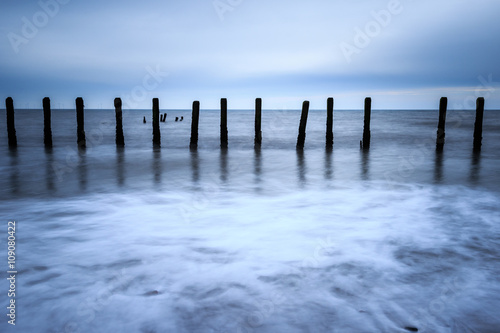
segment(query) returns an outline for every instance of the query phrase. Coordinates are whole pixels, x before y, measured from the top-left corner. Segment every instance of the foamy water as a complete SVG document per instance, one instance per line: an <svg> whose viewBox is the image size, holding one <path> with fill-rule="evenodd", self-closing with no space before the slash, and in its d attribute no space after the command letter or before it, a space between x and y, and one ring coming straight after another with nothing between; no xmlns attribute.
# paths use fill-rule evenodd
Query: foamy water
<svg viewBox="0 0 500 333"><path fill-rule="evenodd" d="M252 149L251 111L237 115L246 121L237 122L235 113L230 112L228 153L218 151L217 113L204 113L200 118L200 150L195 154L183 148L189 143L189 113L176 111L188 119L181 124L162 124L162 150L151 149L150 123L146 128L124 119L126 148L117 152L109 130L85 152L78 152L68 129L55 131L55 150L46 153L33 131L38 123L18 127L18 152L9 152L2 139L1 210L5 228L7 219L17 220L18 254L17 332L410 332L499 332L500 297L500 236L498 131L486 131L482 155L471 156L470 117L448 132L444 156L437 156L429 142L435 133L433 113L408 112L401 129L391 122L390 113L373 113L372 148L368 154L358 151L360 113L339 113L336 117L336 139L333 153L324 152L324 113L312 113L304 154L296 153L294 145L298 112L268 114L261 152ZM113 118L111 112L89 111L87 133ZM127 116L139 122L144 114L137 111ZM6 279L2 279L0 290L8 291ZM6 249L6 237L0 238L0 248ZM8 329L5 317L0 324L2 331Z"/></svg>

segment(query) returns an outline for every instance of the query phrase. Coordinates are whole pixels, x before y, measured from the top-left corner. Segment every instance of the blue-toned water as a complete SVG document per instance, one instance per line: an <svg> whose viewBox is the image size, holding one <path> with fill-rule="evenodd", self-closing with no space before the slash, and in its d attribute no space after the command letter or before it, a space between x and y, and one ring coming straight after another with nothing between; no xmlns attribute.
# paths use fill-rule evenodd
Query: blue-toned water
<svg viewBox="0 0 500 333"><path fill-rule="evenodd" d="M333 151L324 151L326 111L310 111L307 127L306 146L302 154L295 150L300 111L264 110L262 150L253 150L253 111L232 111L228 112L229 150L219 150L219 111L201 110L198 152L189 152L190 110L167 110L167 123L161 123L162 149L153 149L150 110L123 111L125 149L115 148L115 123L113 110L89 110L85 111L87 150L78 151L76 141L76 119L74 110L52 110L53 149L47 152L43 146L43 116L41 110L16 110L17 150L8 150L5 120L0 123L0 187L2 275L7 271L7 220L17 220L17 315L15 328L9 327L5 313L0 323L0 331L35 332L408 332L411 327L423 332L500 332L498 313L500 306L500 111L486 111L481 155L472 155L473 111L448 111L444 154L435 155L437 111L372 111L371 151L361 152L358 144L362 137L363 111L335 111ZM5 278L0 283L0 301L6 314L8 284ZM172 120L183 115L182 123Z"/></svg>

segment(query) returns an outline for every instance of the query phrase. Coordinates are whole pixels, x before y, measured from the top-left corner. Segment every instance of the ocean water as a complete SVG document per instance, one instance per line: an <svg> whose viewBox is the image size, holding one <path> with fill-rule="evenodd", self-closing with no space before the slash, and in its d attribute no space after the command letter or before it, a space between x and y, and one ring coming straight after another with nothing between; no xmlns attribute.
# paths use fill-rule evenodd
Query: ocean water
<svg viewBox="0 0 500 333"><path fill-rule="evenodd" d="M74 110L52 110L53 150L43 148L43 116L41 110L16 110L17 150L8 150L5 120L0 123L0 204L2 220L0 246L3 252L2 277L7 275L7 221L16 220L17 255L16 328L9 327L5 313L0 324L0 331L41 332L408 332L500 332L500 279L500 111L485 111L482 153L472 154L474 111L448 111L444 154L434 152L438 111L372 111L371 151L359 151L363 122L363 111L334 111L334 150L324 150L326 111L309 111L305 151L298 153L295 148L300 111L263 110L263 143L260 151L253 148L253 111L230 110L228 114L229 150L219 150L219 111L201 110L198 151L189 151L190 110L167 110L167 123L161 123L162 149L153 149L150 110L125 110L123 117L126 148L117 150L114 140L115 127L114 110L89 110L85 111L87 150L76 149L76 119ZM6 314L8 282L3 277L0 283L0 299ZM183 115L182 123L172 120Z"/></svg>

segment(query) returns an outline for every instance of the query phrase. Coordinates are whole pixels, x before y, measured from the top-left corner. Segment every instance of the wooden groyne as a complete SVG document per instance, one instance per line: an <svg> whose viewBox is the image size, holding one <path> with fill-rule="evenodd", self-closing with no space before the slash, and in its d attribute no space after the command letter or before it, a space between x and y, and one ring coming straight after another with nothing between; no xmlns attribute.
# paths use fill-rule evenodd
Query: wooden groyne
<svg viewBox="0 0 500 333"><path fill-rule="evenodd" d="M15 121L14 110L13 99L10 97L6 99L6 105L7 123L8 139L8 143L9 147L13 148L17 147L17 140L15 126Z"/></svg>
<svg viewBox="0 0 500 333"><path fill-rule="evenodd" d="M125 144L124 139L123 129L122 118L122 102L120 98L115 98L114 103L115 108L116 130L116 145L122 148Z"/></svg>
<svg viewBox="0 0 500 333"><path fill-rule="evenodd" d="M300 150L302 150L304 147L306 135L306 128L309 109L309 101L304 101L303 103L300 121L299 128L299 132L297 140L296 148Z"/></svg>
<svg viewBox="0 0 500 333"><path fill-rule="evenodd" d="M444 147L445 139L445 125L446 121L447 103L447 98L443 96L440 100L438 125L436 143L436 151L438 152L442 152Z"/></svg>
<svg viewBox="0 0 500 333"><path fill-rule="evenodd" d="M255 102L255 131L254 144L255 148L260 148L262 141L261 120L262 122L262 100L261 98L257 98Z"/></svg>
<svg viewBox="0 0 500 333"><path fill-rule="evenodd" d="M484 102L485 104L484 98L481 97L477 99L476 104L476 118L474 128L474 133L473 138L474 136L473 145L473 152L477 152L481 151L482 141L482 128L483 124Z"/></svg>
<svg viewBox="0 0 500 333"><path fill-rule="evenodd" d="M43 103L44 123L44 144L46 148L51 148L53 144L52 145L52 140L51 119L51 110L50 99L47 97L43 99Z"/></svg>
<svg viewBox="0 0 500 333"><path fill-rule="evenodd" d="M330 97L330 98L327 99L327 112L326 133L326 146L327 150L332 148L334 143L333 126L333 117L334 99Z"/></svg>
<svg viewBox="0 0 500 333"><path fill-rule="evenodd" d="M223 149L227 149L228 145L228 139L227 118L227 99L222 97L221 102L221 110L220 131L220 147Z"/></svg>
<svg viewBox="0 0 500 333"><path fill-rule="evenodd" d="M192 111L191 134L190 143L190 149L196 149L198 145L198 133L199 121L200 103L199 101L195 101L193 102Z"/></svg>
<svg viewBox="0 0 500 333"><path fill-rule="evenodd" d="M476 115L473 138L473 152L481 152L482 142L483 122L485 101L483 97L478 97L476 103ZM166 122L167 112L160 115L159 98L152 98L152 112L153 146L160 147L161 143L160 122ZM442 152L444 148L446 116L448 100L443 96L440 100L436 144L436 152ZM371 97L366 97L364 106L363 136L359 146L364 150L369 150L371 142L371 112L372 102ZM15 125L14 103L12 98L8 97L5 102L6 107L8 142L9 148L17 148L17 141ZM79 148L86 148L86 142L84 120L84 103L83 98L79 97L75 99L76 109L77 131L77 144ZM42 102L43 108L44 125L43 134L45 147L50 149L53 145L51 122L51 111L50 100L47 96ZM326 150L332 149L334 142L333 126L334 116L334 99L329 97L326 104ZM220 101L220 149L228 149L227 99L223 97ZM122 102L120 98L115 98L114 102L116 123L116 145L121 148L126 144L123 131ZM198 133L200 110L200 101L194 101L192 107L191 132L189 148L196 150L198 146ZM307 121L310 101L304 101L302 107L297 140L296 149L303 150L305 146ZM256 149L262 146L262 99L258 97L255 101L255 128L254 145ZM146 116L142 121L146 123Z"/></svg>
<svg viewBox="0 0 500 333"><path fill-rule="evenodd" d="M79 97L76 100L76 104L77 126L77 143L79 148L85 148L86 146L86 140L84 126L84 103L83 98Z"/></svg>
<svg viewBox="0 0 500 333"><path fill-rule="evenodd" d="M153 100L152 115L153 136L153 145L157 147L161 146L161 139L160 128L159 121L160 123L159 114L159 100L158 98L154 98Z"/></svg>
<svg viewBox="0 0 500 333"><path fill-rule="evenodd" d="M364 118L363 137L361 147L362 149L367 150L370 148L371 136L371 131L370 127L371 119L371 98L367 97L365 100L364 111Z"/></svg>

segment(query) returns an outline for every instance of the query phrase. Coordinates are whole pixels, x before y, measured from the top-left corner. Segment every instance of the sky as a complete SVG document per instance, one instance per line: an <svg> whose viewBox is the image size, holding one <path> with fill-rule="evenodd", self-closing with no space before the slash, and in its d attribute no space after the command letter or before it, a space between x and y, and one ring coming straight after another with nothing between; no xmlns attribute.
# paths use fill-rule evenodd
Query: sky
<svg viewBox="0 0 500 333"><path fill-rule="evenodd" d="M500 109L500 0L327 0L292 1L276 0L141 0L42 0L38 1L0 0L0 98L14 97L15 108L40 108L43 97L50 97L53 108L74 108L75 97L83 97L87 108L113 108L114 97L122 97L125 108L151 108L151 98L159 97L161 109L190 109L194 100L199 100L203 109L217 109L221 98L227 98L229 109L252 109L257 97L262 98L264 109L299 109L303 100L310 100L312 109L324 109L327 97L334 97L336 109L362 109L365 97L372 97L373 109L438 109L440 96L449 97L449 109L474 109L476 97L486 97L486 109Z"/></svg>

